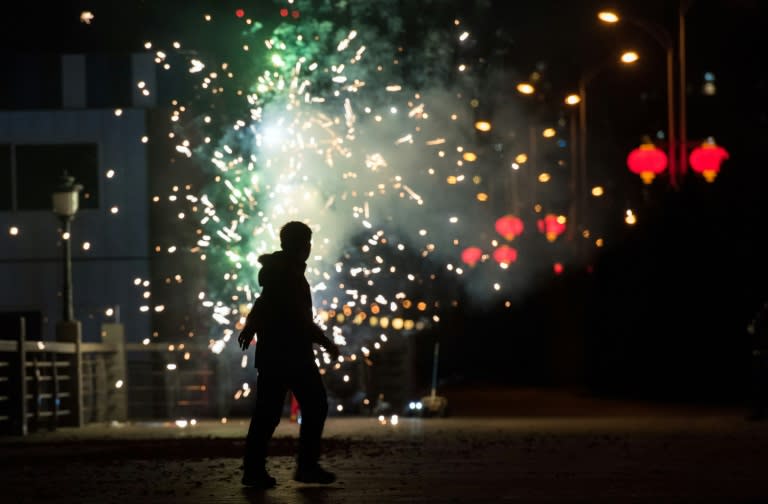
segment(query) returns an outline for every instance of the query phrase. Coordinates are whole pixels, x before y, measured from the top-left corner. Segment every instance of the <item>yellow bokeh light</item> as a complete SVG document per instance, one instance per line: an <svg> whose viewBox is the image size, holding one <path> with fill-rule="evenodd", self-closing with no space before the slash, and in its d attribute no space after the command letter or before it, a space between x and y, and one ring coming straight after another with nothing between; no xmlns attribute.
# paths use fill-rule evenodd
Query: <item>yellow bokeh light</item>
<svg viewBox="0 0 768 504"><path fill-rule="evenodd" d="M469 162L473 162L477 160L477 155L473 152L468 151L463 153L463 160Z"/></svg>
<svg viewBox="0 0 768 504"><path fill-rule="evenodd" d="M519 154L515 157L515 162L519 164L523 164L526 163L528 159L527 154L523 153Z"/></svg>
<svg viewBox="0 0 768 504"><path fill-rule="evenodd" d="M492 126L490 122L485 120L479 120L475 122L475 128L479 131L483 132L487 132L491 130Z"/></svg>
<svg viewBox="0 0 768 504"><path fill-rule="evenodd" d="M572 105L570 106L576 105L581 102L581 97L577 94L569 94L564 100L567 105Z"/></svg>
<svg viewBox="0 0 768 504"><path fill-rule="evenodd" d="M543 137L547 138L551 138L555 136L557 131L553 128L545 128L542 133Z"/></svg>
<svg viewBox="0 0 768 504"><path fill-rule="evenodd" d="M487 193L479 192L476 197L478 201L485 202L486 200L487 202L489 197Z"/></svg>
<svg viewBox="0 0 768 504"><path fill-rule="evenodd" d="M603 196L604 194L604 188L601 186L596 186L592 188L591 192L592 196L597 197Z"/></svg>
<svg viewBox="0 0 768 504"><path fill-rule="evenodd" d="M622 63L629 64L636 62L639 58L639 54L637 52L633 51L627 51L623 53L622 54L620 59Z"/></svg>
<svg viewBox="0 0 768 504"><path fill-rule="evenodd" d="M545 183L550 182L551 178L550 174L546 172L541 172L538 177L538 181L541 183Z"/></svg>
<svg viewBox="0 0 768 504"><path fill-rule="evenodd" d="M529 95L534 93L535 92L535 88L529 83L524 83L526 82L522 83L519 83L516 87L517 91L523 94Z"/></svg>
<svg viewBox="0 0 768 504"><path fill-rule="evenodd" d="M94 18L95 18L94 14L91 11L85 10L80 13L80 20L82 23L90 25Z"/></svg>
<svg viewBox="0 0 768 504"><path fill-rule="evenodd" d="M610 11L602 11L597 14L598 19L603 22L608 23L616 23L621 19L616 12Z"/></svg>

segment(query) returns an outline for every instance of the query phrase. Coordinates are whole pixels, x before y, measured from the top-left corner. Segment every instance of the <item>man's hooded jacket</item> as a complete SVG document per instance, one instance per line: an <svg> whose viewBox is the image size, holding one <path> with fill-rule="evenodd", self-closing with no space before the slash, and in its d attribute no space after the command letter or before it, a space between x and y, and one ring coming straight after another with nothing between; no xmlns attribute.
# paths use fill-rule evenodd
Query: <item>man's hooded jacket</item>
<svg viewBox="0 0 768 504"><path fill-rule="evenodd" d="M309 285L304 275L306 263L298 261L283 251L278 251L273 253L261 255L257 260L263 265L258 275L258 282L262 289L260 297L247 317L246 328L257 333L255 364L257 368L294 366L314 362L313 342L321 343L325 337L320 329L313 321L311 292Z"/></svg>

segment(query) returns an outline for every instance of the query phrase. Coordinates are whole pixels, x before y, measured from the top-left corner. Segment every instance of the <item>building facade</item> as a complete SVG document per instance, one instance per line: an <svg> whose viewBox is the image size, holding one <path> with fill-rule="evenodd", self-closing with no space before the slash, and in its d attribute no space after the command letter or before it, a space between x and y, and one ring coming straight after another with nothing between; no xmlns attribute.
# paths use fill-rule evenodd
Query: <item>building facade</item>
<svg viewBox="0 0 768 504"><path fill-rule="evenodd" d="M122 322L127 342L138 342L150 336L153 304L147 283L150 275L150 240L148 183L149 159L147 152L149 110L154 106L155 69L151 54L105 55L76 54L56 55L17 55L9 64L11 69L0 90L0 313L27 315L29 339L54 340L56 323L62 316L62 292L64 267L62 225L52 211L51 194L63 172L73 176L84 187L80 193L80 209L72 223L71 235L74 315L83 325L83 341L98 341L102 323Z"/></svg>

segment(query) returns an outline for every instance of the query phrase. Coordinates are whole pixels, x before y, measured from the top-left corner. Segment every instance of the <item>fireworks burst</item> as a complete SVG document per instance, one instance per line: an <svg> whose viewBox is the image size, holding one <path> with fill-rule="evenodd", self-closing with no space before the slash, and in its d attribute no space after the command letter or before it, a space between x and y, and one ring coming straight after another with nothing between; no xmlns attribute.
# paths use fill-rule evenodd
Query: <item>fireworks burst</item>
<svg viewBox="0 0 768 504"><path fill-rule="evenodd" d="M345 347L343 360L366 359L395 333L419 330L440 320L440 309L455 301L459 282L467 272L461 262L461 250L475 244L485 251L476 262L493 268L490 279L483 279L488 290L502 291L509 263L495 264L490 252L504 241L493 234L495 190L467 140L473 138L474 106L461 92L410 90L397 73L384 71L397 65L397 54L371 54L361 33L353 29L333 35L328 24L282 24L265 39L257 39L261 25L239 14L245 28L238 62L212 61L175 43L169 49L157 49L149 42L144 46L155 54L155 62L169 72L183 71L195 80L193 98L173 100L168 135L174 142L177 155L198 160L210 181L202 188L171 198L184 207L178 218L200 222L184 247L204 261L209 272L208 289L198 293L198 302L214 320L208 347L214 353L238 349L232 337L241 327L252 302L257 296L258 255L279 249L278 229L285 221L301 220L313 227L313 253L307 271L320 324L331 331L336 342ZM318 353L317 364L322 368L340 369L341 365ZM449 28L461 42L470 35L456 24ZM331 50L311 35L323 30ZM464 63L455 71L467 73ZM212 16L203 16L212 25Z"/></svg>

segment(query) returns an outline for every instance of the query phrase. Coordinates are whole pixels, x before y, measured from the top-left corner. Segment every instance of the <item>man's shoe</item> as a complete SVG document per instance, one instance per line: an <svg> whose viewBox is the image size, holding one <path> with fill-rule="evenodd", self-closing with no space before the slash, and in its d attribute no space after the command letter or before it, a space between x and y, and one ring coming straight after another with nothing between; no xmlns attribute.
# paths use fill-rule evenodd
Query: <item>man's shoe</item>
<svg viewBox="0 0 768 504"><path fill-rule="evenodd" d="M252 472L248 472L244 473L241 482L244 486L266 489L275 487L277 482L275 478L269 475L266 469L262 469Z"/></svg>
<svg viewBox="0 0 768 504"><path fill-rule="evenodd" d="M336 476L335 474L324 469L318 464L314 464L309 466L299 466L294 473L294 480L298 482L307 483L329 484L336 481Z"/></svg>

